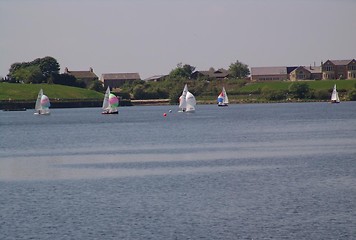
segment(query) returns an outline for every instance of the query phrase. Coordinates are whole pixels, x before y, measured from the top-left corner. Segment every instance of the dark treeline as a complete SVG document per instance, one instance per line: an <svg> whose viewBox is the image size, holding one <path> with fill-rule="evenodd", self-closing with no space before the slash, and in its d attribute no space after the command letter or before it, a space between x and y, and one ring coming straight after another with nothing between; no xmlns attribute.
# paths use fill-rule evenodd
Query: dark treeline
<svg viewBox="0 0 356 240"><path fill-rule="evenodd" d="M38 58L30 62L13 63L10 68L8 75L4 78L0 80L4 82L32 84L46 83L51 84L58 84L77 87L85 88L89 88L93 90L102 91L103 87L97 81L92 83L88 86L82 81L77 79L72 75L59 73L60 66L57 60L52 57L48 56L43 58Z"/></svg>

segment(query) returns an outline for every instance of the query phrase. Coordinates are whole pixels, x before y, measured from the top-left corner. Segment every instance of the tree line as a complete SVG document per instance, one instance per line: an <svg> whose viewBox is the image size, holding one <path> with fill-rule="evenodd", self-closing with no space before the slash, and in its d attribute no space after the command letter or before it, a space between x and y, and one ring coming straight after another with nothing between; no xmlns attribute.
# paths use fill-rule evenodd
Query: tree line
<svg viewBox="0 0 356 240"><path fill-rule="evenodd" d="M210 87L210 82L214 82L221 81L208 76L200 76L195 79L192 78L193 74L197 68L189 64L178 63L176 67L170 71L170 72L164 79L159 82L154 82L138 81L124 84L122 87L122 91L128 94L130 93L134 99L171 99L171 103L177 103L179 97L182 91L182 87L185 83L189 83L189 90L196 96L207 94L213 94L215 95L221 90L216 87ZM236 62L230 64L228 71L228 76L223 81L227 82L229 81L237 84L242 83L247 83L244 79L248 77L250 73L249 66L237 60ZM208 70L213 72L216 71L212 67Z"/></svg>
<svg viewBox="0 0 356 240"><path fill-rule="evenodd" d="M91 89L101 91L104 89L98 81L95 81L88 86L84 82L79 79L76 79L73 75L62 73L64 74L59 74L60 66L57 60L52 57L48 56L43 58L38 58L32 61L28 62L19 62L13 63L10 67L8 75L0 80L4 82L32 84L46 83L51 84L57 84Z"/></svg>
<svg viewBox="0 0 356 240"><path fill-rule="evenodd" d="M194 80L192 79L192 75L196 68L189 64L178 63L176 67L172 69L164 81L157 83L142 81L136 81L124 84L118 93L122 98L147 99L153 99L166 98L177 99L182 91L181 86L188 82L195 82L191 86L191 91L197 96L204 93L208 81L213 81L214 79L204 76ZM13 83L29 83L36 84L40 83L57 84L86 88L102 92L104 91L103 84L99 81L94 81L88 86L82 81L69 74L59 74L60 66L57 60L52 57L48 56L43 58L38 58L30 62L13 63L6 78L0 79L3 81ZM228 71L229 71L228 79L236 80L246 78L250 73L249 66L237 60L236 62L230 64ZM211 72L215 70L210 67Z"/></svg>
<svg viewBox="0 0 356 240"><path fill-rule="evenodd" d="M178 63L163 80L156 82L148 82L141 80L126 83L117 90L116 94L125 99L171 99L171 103L177 103L182 91L184 84L188 83L190 91L197 97L212 99L211 96L217 96L221 90L221 85L230 86L229 94L234 95L241 95L238 89L242 87L249 82L245 79L250 75L249 66L237 60L229 65L227 78L217 80L209 76L203 76L193 77L196 68L189 64ZM43 58L38 58L30 62L15 63L11 65L7 77L1 79L0 81L15 83L30 83L34 84L39 83L58 84L86 88L101 92L105 91L102 82L98 81L93 81L88 86L82 81L69 74L59 74L60 66L57 60L52 57L48 56ZM273 89L268 86L262 88L252 94L258 95L269 101L278 101L288 99L307 99L326 100L330 98L330 92L324 89L316 90L310 89L308 84L304 82L295 82L290 84L289 89L279 90ZM347 95L349 100L356 100L356 85L355 88L348 91ZM208 71L215 72L212 66Z"/></svg>

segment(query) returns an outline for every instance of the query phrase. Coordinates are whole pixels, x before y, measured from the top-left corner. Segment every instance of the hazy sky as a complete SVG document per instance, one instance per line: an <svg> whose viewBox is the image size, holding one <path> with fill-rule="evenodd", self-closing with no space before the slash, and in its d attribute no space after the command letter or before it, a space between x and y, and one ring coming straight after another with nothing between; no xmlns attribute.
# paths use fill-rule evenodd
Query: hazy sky
<svg viewBox="0 0 356 240"><path fill-rule="evenodd" d="M194 66L199 70L207 70L211 67L218 68L228 68L230 64L238 60L246 64L250 67L317 64L328 59L356 59L356 0L0 0L0 76L6 76L12 63L28 61L47 56L52 56L60 63L62 73L67 66L71 70L88 70L91 66L99 78L102 73L129 72L139 72L142 79L158 74L167 74L180 62Z"/></svg>

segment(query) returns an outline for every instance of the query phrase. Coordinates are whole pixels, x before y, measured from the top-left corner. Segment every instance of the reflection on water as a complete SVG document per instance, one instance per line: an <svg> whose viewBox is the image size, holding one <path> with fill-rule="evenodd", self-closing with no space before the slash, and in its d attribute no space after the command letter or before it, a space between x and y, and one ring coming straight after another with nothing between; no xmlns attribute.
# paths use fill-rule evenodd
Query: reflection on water
<svg viewBox="0 0 356 240"><path fill-rule="evenodd" d="M282 164L274 165L269 161L265 162L266 159L290 159L296 156L306 158L318 155L343 154L354 154L354 145L346 138L341 152L333 147L339 142L332 140L322 146L320 141L310 140L302 141L263 143L256 148L254 143L225 144L217 149L215 145L209 144L195 148L187 145L177 146L169 145L129 148L122 149L102 148L85 150L80 148L75 151L60 152L44 151L37 153L20 154L13 156L1 157L0 180L45 180L68 179L84 179L116 177L130 177L150 175L160 175L234 171L247 171L271 168L281 168Z"/></svg>

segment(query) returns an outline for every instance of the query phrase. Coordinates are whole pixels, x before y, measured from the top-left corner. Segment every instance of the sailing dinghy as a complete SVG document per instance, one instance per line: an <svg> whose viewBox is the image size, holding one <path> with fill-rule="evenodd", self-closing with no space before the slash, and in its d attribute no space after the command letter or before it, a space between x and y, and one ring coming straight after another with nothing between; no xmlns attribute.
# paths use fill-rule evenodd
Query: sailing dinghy
<svg viewBox="0 0 356 240"><path fill-rule="evenodd" d="M218 105L220 107L228 106L229 101L225 88L223 87L222 91L219 95L217 99Z"/></svg>
<svg viewBox="0 0 356 240"><path fill-rule="evenodd" d="M185 112L189 113L195 112L196 100L193 94L190 92L188 90L187 84L185 84L182 94L179 98L179 112Z"/></svg>
<svg viewBox="0 0 356 240"><path fill-rule="evenodd" d="M336 83L333 88L332 94L331 97L331 103L340 103L340 101L337 90L336 89Z"/></svg>
<svg viewBox="0 0 356 240"><path fill-rule="evenodd" d="M102 107L103 111L102 114L118 114L118 109L119 101L117 97L113 94L110 92L110 88L108 85L108 87L105 94Z"/></svg>
<svg viewBox="0 0 356 240"><path fill-rule="evenodd" d="M50 115L50 109L49 111L50 103L49 99L45 94L44 96L43 91L41 88L40 91L39 91L35 105L35 115Z"/></svg>

